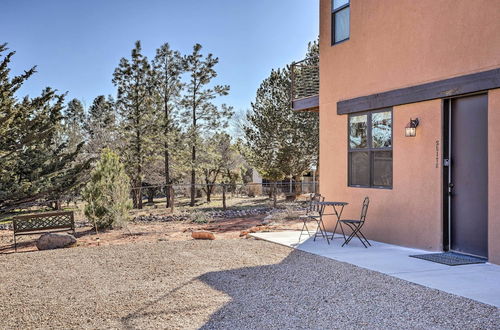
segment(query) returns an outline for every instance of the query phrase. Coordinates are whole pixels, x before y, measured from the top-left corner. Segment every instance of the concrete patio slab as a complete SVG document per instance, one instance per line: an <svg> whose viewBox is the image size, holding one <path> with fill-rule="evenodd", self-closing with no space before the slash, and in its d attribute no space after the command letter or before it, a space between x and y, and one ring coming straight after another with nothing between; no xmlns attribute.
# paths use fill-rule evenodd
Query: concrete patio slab
<svg viewBox="0 0 500 330"><path fill-rule="evenodd" d="M317 238L315 242L311 237L303 236L299 243L299 231L283 231L281 232L261 232L250 235L253 237L286 246L372 270L425 286L495 306L500 308L500 266L487 263L457 266L450 266L410 257L410 255L432 253L428 251L403 247L379 242L371 241L372 247L366 248L357 240L352 240L346 247L341 247L343 240L342 236L337 234L329 246L324 238Z"/></svg>

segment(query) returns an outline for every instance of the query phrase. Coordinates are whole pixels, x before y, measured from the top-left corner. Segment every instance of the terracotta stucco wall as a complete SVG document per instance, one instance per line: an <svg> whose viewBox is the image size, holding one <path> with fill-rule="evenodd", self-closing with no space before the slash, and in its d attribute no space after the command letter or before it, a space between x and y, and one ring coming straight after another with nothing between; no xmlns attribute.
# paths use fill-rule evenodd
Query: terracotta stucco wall
<svg viewBox="0 0 500 330"><path fill-rule="evenodd" d="M352 188L347 186L347 115L337 116L337 101L500 67L500 1L492 0L467 1L463 0L383 0L351 0L351 27L350 40L331 47L330 0L321 0L320 43L320 162L322 170L321 193L331 200L344 200L351 203L345 210L345 217L357 217L363 197L369 196L372 202L370 207L366 230L370 239L433 250L442 249L442 161L441 157L442 137L442 100L435 100L394 107L393 176L393 189L386 190L380 189ZM500 197L500 189L490 187L490 243L500 234L500 229L491 224L492 216L500 219L500 212L493 209L491 200L492 196ZM491 166L495 151L500 153L500 136L490 131L490 142L495 138L498 144L490 143L490 179L500 181L500 168L497 173ZM422 119L415 138L404 138L404 127L412 116ZM492 107L500 104L498 97L490 97L490 125L492 125ZM495 255L500 256L500 245L490 244L490 256ZM436 142L437 146L438 167L436 169ZM331 218L328 222L330 229L333 223Z"/></svg>
<svg viewBox="0 0 500 330"><path fill-rule="evenodd" d="M500 89L496 89L488 93L488 117L489 122L488 133L488 145L489 189L489 200L488 225L489 261L500 265L500 129L498 125L500 122Z"/></svg>
<svg viewBox="0 0 500 330"><path fill-rule="evenodd" d="M351 0L350 18L351 22L350 40L331 47L331 27L330 0L321 0L320 13L320 47L321 79L320 104L325 111L334 113L336 101L418 84L500 67L500 0L382 0Z"/></svg>
<svg viewBox="0 0 500 330"><path fill-rule="evenodd" d="M350 203L344 210L344 218L359 218L361 203L364 197L368 196L371 200L365 229L367 236L372 239L407 246L411 246L434 250L440 249L442 244L442 221L441 196L442 192L441 143L441 100L431 101L393 107L393 176L394 180L392 189L376 189L347 187L347 116L342 116L331 122L321 122L329 127L334 125L337 129L329 129L328 141L337 141L331 146L332 152L322 153L322 171L321 192L330 200L342 200ZM418 128L416 137L408 138L404 136L404 128L410 117L420 119L421 124ZM335 225L334 218L328 218L326 224L330 228Z"/></svg>

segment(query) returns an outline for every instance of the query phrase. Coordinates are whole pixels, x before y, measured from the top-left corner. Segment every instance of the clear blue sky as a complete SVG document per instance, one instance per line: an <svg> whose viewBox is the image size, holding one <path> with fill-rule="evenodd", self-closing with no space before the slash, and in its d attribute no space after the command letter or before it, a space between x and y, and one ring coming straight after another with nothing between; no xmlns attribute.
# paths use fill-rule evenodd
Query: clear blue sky
<svg viewBox="0 0 500 330"><path fill-rule="evenodd" d="M237 111L248 109L259 84L273 69L304 57L308 42L318 37L318 0L253 0L249 1L233 0L69 0L0 0L0 43L7 42L10 49L16 51L12 65L14 75L36 64L38 73L27 82L20 93L35 96L46 86L69 92L68 99L77 98L89 106L95 96L102 94L115 95L115 89L111 81L113 72L121 57L128 57L136 40L141 40L144 53L150 58L154 55L155 49L165 42L184 53L190 52L194 43L201 43L205 50L219 57L217 83L231 85L231 93L221 101L234 106Z"/></svg>

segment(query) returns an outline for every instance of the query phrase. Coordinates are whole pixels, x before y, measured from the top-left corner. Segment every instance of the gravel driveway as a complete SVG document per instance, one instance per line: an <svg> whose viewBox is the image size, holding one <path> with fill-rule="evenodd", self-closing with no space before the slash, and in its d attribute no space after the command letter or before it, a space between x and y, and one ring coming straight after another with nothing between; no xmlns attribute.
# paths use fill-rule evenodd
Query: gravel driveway
<svg viewBox="0 0 500 330"><path fill-rule="evenodd" d="M217 240L213 241L170 241L70 249L6 255L0 255L0 329L19 328L207 328L252 328L259 329L282 328L452 328L500 328L500 312L497 308L420 286L358 267L261 241L249 240Z"/></svg>

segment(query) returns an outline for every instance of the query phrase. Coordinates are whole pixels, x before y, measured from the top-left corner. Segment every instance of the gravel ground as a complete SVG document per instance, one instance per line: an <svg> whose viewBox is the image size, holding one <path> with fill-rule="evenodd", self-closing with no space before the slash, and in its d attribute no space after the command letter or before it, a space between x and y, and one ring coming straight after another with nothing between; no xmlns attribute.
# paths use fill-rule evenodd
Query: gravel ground
<svg viewBox="0 0 500 330"><path fill-rule="evenodd" d="M250 328L259 329L282 328L424 328L491 329L500 327L500 312L497 308L427 288L354 266L266 242L253 240L217 240L213 241L171 241L107 246L0 255L1 280L0 285L0 329L21 328L127 328L186 328L227 329Z"/></svg>

